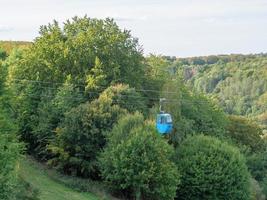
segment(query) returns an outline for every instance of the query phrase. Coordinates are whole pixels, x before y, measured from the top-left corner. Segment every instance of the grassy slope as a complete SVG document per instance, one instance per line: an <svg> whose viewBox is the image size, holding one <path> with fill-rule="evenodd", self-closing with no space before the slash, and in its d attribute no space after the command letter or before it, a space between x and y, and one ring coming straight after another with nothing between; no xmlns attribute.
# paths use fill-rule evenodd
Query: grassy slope
<svg viewBox="0 0 267 200"><path fill-rule="evenodd" d="M22 177L23 178L33 186L33 187L38 189L40 193L40 200L95 200L98 198L93 195L88 193L86 193L77 192L69 188L64 185L57 182L56 182L49 177L44 169L38 167L37 164L29 159L25 159L20 162L20 173Z"/></svg>

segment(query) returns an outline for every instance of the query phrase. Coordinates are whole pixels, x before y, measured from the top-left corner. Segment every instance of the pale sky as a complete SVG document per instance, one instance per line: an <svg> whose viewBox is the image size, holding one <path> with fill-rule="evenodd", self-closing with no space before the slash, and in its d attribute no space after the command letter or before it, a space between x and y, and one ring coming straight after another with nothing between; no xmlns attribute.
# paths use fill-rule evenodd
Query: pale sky
<svg viewBox="0 0 267 200"><path fill-rule="evenodd" d="M46 25L54 19L62 23L64 21L71 18L76 15L83 17L86 13L88 17L103 18L109 17L114 18L121 28L131 30L133 36L139 38L139 43L143 46L145 54L151 53L168 55L181 57L217 54L242 53L246 54L251 53L256 53L267 52L267 0L0 0L0 40L21 40L32 41L38 34L40 25Z"/></svg>

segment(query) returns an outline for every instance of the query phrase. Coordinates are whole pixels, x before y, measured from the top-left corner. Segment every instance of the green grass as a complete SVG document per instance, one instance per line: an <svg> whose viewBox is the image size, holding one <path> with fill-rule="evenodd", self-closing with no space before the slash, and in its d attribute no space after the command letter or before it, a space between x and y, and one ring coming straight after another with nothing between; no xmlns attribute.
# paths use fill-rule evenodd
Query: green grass
<svg viewBox="0 0 267 200"><path fill-rule="evenodd" d="M40 194L39 196L40 200L97 200L98 198L94 195L90 193L84 192L78 192L64 185L57 182L48 176L47 171L43 168L39 166L36 162L28 158L26 158L20 161L20 176L26 181L31 184L34 188L38 189Z"/></svg>

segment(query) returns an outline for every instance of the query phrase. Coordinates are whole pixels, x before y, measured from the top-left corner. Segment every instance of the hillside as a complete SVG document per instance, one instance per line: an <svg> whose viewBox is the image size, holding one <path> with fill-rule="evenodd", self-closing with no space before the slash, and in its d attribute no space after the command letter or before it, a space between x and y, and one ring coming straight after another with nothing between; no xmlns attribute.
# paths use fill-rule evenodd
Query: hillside
<svg viewBox="0 0 267 200"><path fill-rule="evenodd" d="M70 188L58 182L57 182L50 177L48 176L47 171L38 164L32 160L28 158L26 159L21 161L20 164L20 176L26 181L32 185L35 190L36 188L39 192L39 196L40 200L94 200L99 199L93 195L89 193L81 192L74 191L73 188Z"/></svg>
<svg viewBox="0 0 267 200"><path fill-rule="evenodd" d="M200 57L174 60L174 65L182 72L186 81L191 87L200 92L203 92L218 100L219 103L228 114L242 115L253 119L259 122L266 130L267 124L267 54L258 54L256 55L231 55Z"/></svg>

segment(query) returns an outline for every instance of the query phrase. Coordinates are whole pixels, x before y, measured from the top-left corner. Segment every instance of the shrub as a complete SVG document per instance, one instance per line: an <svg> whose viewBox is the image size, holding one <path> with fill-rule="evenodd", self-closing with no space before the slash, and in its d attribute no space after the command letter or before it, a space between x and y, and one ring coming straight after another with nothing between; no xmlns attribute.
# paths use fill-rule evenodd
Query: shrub
<svg viewBox="0 0 267 200"><path fill-rule="evenodd" d="M169 159L173 154L173 150L171 146L159 136L151 124L145 123L141 114L137 113L133 115L129 115L120 120L113 130L109 138L109 142L101 156L100 161L102 172L104 178L114 190L120 190L128 193L128 198L145 199L173 199L175 196L175 192L180 179L176 167Z"/></svg>
<svg viewBox="0 0 267 200"><path fill-rule="evenodd" d="M247 161L248 169L250 170L251 174L256 180L260 182L263 181L266 176L267 172L267 153L265 150L264 152L256 153L247 156Z"/></svg>
<svg viewBox="0 0 267 200"><path fill-rule="evenodd" d="M229 200L246 200L250 199L250 178L248 170L246 166L244 157L240 154L239 150L213 137L201 135L197 135L189 137L177 148L175 160L181 173L181 184L177 191L177 199L186 200L195 200L199 199L212 200L228 199Z"/></svg>

